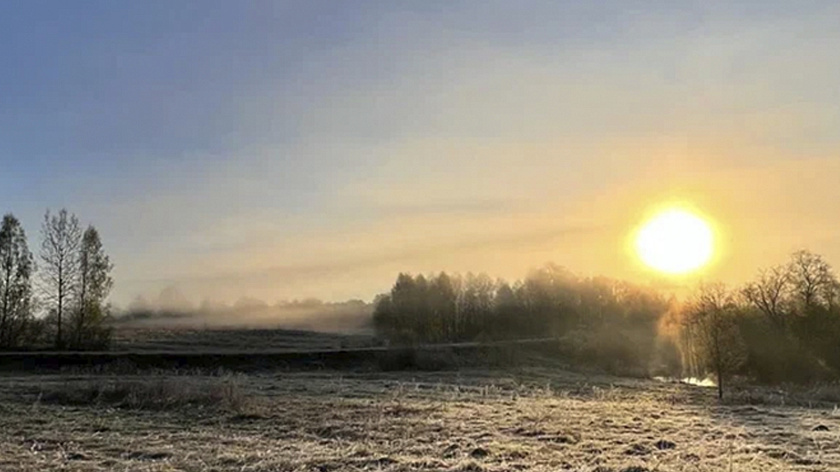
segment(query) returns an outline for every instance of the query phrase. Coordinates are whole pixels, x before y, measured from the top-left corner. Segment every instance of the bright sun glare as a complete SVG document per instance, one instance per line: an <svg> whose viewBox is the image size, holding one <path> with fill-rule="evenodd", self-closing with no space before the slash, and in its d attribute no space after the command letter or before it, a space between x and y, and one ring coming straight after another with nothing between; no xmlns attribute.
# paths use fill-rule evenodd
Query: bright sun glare
<svg viewBox="0 0 840 472"><path fill-rule="evenodd" d="M712 256L714 247L714 239L710 225L697 215L681 209L669 209L658 214L642 226L636 237L635 246L638 256L649 267L670 274L684 274L699 269L708 263Z"/></svg>

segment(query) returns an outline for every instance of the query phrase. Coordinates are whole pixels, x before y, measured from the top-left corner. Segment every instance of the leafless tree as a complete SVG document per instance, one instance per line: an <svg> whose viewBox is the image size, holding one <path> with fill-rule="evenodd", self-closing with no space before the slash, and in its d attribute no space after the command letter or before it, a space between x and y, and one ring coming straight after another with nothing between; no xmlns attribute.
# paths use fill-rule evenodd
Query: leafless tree
<svg viewBox="0 0 840 472"><path fill-rule="evenodd" d="M79 274L79 251L81 244L81 233L78 220L75 215L69 215L66 209L61 209L57 215L51 215L48 209L45 215L42 227L42 243L40 256L43 264L41 272L42 284L45 301L49 304L51 314L55 314L56 326L56 333L55 346L60 349L64 347L64 340L62 336L62 319L78 285Z"/></svg>
<svg viewBox="0 0 840 472"><path fill-rule="evenodd" d="M801 303L805 311L819 305L829 308L833 305L840 290L840 285L830 266L821 256L801 249L792 255L788 268L794 292Z"/></svg>
<svg viewBox="0 0 840 472"><path fill-rule="evenodd" d="M786 328L789 301L792 290L791 275L790 271L785 266L777 266L760 272L756 281L748 283L741 292L746 300L764 314L767 319L775 326L780 329Z"/></svg>
<svg viewBox="0 0 840 472"><path fill-rule="evenodd" d="M684 321L690 333L694 355L698 356L697 365L714 374L717 381L719 399L723 398L725 383L746 359L746 349L735 322L737 307L732 293L722 284L703 285L687 307Z"/></svg>

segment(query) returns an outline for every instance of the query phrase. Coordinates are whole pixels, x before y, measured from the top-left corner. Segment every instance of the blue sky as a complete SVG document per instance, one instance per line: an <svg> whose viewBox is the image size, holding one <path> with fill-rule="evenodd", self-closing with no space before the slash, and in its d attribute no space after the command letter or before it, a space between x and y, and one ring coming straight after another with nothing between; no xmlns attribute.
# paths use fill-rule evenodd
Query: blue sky
<svg viewBox="0 0 840 472"><path fill-rule="evenodd" d="M25 223L34 247L43 210L64 206L100 228L117 267L115 297L118 304L174 284L193 298L369 297L387 287L397 271L482 270L504 277L518 277L528 268L552 259L579 272L645 278L624 253L623 238L645 209L671 199L689 200L726 230L720 265L709 275L736 282L798 247L810 247L840 265L840 229L829 216L839 214L840 84L840 7L831 2L425 2L19 1L0 4L0 211L14 211Z"/></svg>

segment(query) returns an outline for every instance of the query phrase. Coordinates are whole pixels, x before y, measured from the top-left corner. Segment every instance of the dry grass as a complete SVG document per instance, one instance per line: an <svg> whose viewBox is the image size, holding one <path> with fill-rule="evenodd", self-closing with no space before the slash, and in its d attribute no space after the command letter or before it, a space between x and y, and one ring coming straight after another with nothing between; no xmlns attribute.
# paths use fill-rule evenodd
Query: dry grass
<svg viewBox="0 0 840 472"><path fill-rule="evenodd" d="M576 374L544 368L490 371L358 373L324 372L259 374L236 377L234 391L216 390L231 378L198 376L144 377L36 376L6 377L0 387L0 471L54 471L407 471L411 470L492 471L515 470L605 472L676 471L840 471L840 412L835 409L760 405L717 405L712 390L682 385ZM224 405L230 397L260 408L244 412ZM66 392L50 398L48 392Z"/></svg>
<svg viewBox="0 0 840 472"><path fill-rule="evenodd" d="M787 385L775 387L759 386L742 387L731 392L725 401L730 404L742 404L787 406L822 407L829 408L840 404L840 384L819 384L810 386L792 385Z"/></svg>
<svg viewBox="0 0 840 472"><path fill-rule="evenodd" d="M375 344L372 335L355 334L355 335L269 328L230 328L218 327L210 328L180 327L137 327L118 325L114 329L112 350L120 352L159 352L173 351L184 352L197 351L201 352L226 351L301 350L322 350L369 347Z"/></svg>
<svg viewBox="0 0 840 472"><path fill-rule="evenodd" d="M134 379L115 378L105 379L95 379L79 382L69 382L62 385L51 386L39 393L38 402L46 404L53 404L69 406L84 406L132 409L165 410L195 407L200 408L214 408L226 411L240 412L248 407L249 401L236 376L227 376L206 381L201 381L194 378L157 376L152 378Z"/></svg>

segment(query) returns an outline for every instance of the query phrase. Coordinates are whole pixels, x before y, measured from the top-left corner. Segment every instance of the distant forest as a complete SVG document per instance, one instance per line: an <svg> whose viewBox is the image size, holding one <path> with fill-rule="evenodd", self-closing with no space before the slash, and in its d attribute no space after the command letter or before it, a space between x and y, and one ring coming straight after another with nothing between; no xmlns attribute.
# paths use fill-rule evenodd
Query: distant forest
<svg viewBox="0 0 840 472"><path fill-rule="evenodd" d="M111 274L113 266L104 250L98 230L92 225L83 230L77 217L62 209L57 215L46 211L41 230L41 245L37 261L30 250L26 234L17 218L11 214L5 215L0 226L0 349L22 349L51 347L57 349L101 349L108 345L111 334L106 322L110 315L107 299L113 285Z"/></svg>
<svg viewBox="0 0 840 472"><path fill-rule="evenodd" d="M431 276L400 274L390 292L376 298L373 319L377 334L396 345L533 338L555 338L563 340L573 361L594 364L612 372L697 377L714 376L720 385L734 375L761 382L810 382L840 378L840 284L831 267L820 256L804 250L792 254L788 263L760 271L757 278L742 287L730 288L720 284L702 285L685 301L647 287L602 277L584 278L551 263L510 284L483 274L462 276L443 273Z"/></svg>

